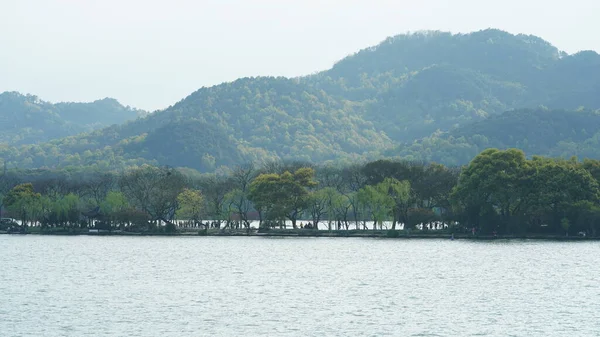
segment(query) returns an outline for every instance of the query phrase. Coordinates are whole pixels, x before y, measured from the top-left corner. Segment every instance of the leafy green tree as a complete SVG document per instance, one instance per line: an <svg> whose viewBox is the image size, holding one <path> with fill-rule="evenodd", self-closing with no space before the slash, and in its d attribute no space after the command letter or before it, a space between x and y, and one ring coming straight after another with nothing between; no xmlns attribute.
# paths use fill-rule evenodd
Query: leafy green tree
<svg viewBox="0 0 600 337"><path fill-rule="evenodd" d="M72 227L78 224L81 216L81 209L80 200L78 196L72 193L68 193L63 199L59 201L57 206L60 211L60 217L65 220L63 222L68 224Z"/></svg>
<svg viewBox="0 0 600 337"><path fill-rule="evenodd" d="M293 228L297 228L297 223L298 218L308 206L309 188L316 187L317 183L314 179L314 169L310 168L301 168L292 173L287 171L281 174L262 174L252 181L250 185L250 192L249 197L261 214L266 212L266 219L271 220L281 219L285 217L292 221Z"/></svg>
<svg viewBox="0 0 600 337"><path fill-rule="evenodd" d="M118 222L124 224L127 219L121 219L119 216L126 210L130 207L126 197L122 192L116 191L111 191L106 194L104 200L100 204L100 211L108 222L110 226Z"/></svg>
<svg viewBox="0 0 600 337"><path fill-rule="evenodd" d="M378 184L379 188L392 200L393 204L391 213L393 219L392 230L396 230L396 221L402 219L406 219L407 212L411 198L411 189L410 182L405 180L403 181L399 181L394 178L386 177L384 181Z"/></svg>
<svg viewBox="0 0 600 337"><path fill-rule="evenodd" d="M178 218L183 219L190 220L194 222L197 226L200 222L204 213L204 198L200 191L185 188L177 197L179 208L177 211Z"/></svg>
<svg viewBox="0 0 600 337"><path fill-rule="evenodd" d="M280 203L283 197L283 193L280 185L280 175L275 173L271 173L267 174L261 174L252 181L250 188L249 198L253 203L259 214L260 220L259 227L262 228L267 225L267 222L285 217L284 212Z"/></svg>
<svg viewBox="0 0 600 337"><path fill-rule="evenodd" d="M349 227L349 214L351 207L348 197L338 192L337 187L327 187L322 190L325 195L326 199L326 205L327 209L326 212L328 216L329 222L329 227L331 227L331 221L336 221L339 229L340 225L343 224L347 230Z"/></svg>
<svg viewBox="0 0 600 337"><path fill-rule="evenodd" d="M523 189L527 188L526 173L529 165L522 151L515 149L504 150L492 149L487 149L475 157L467 167L461 172L458 185L454 188L453 196L465 210L468 224L478 226L485 225L484 231L490 232L496 227L489 223L490 219L481 222L480 216L488 209L492 208L498 210L504 231L510 231L510 226L514 226L518 214L521 214L526 200L523 196Z"/></svg>
<svg viewBox="0 0 600 337"><path fill-rule="evenodd" d="M389 185L383 182L382 182L374 186L368 185L362 188L358 193L358 198L368 214L374 222L373 229L377 229L378 224L382 230L384 220L391 215L391 213L394 207L394 201L388 192Z"/></svg>
<svg viewBox="0 0 600 337"><path fill-rule="evenodd" d="M20 184L11 189L4 198L3 201L9 211L14 214L18 215L23 226L27 226L27 222L33 220L33 215L36 214L37 210L40 206L41 194L35 192L32 183L26 183L24 184Z"/></svg>
<svg viewBox="0 0 600 337"><path fill-rule="evenodd" d="M586 158L583 162L583 168L589 172L596 181L600 182L600 160L595 160Z"/></svg>
<svg viewBox="0 0 600 337"><path fill-rule="evenodd" d="M574 161L555 160L546 158L542 158L536 157L531 163L534 169L533 178L534 192L527 195L527 200L532 204L532 208L537 210L539 214L543 214L542 222L550 225L557 232L561 231L562 226L561 221L569 211L573 205L581 201L589 201L593 203L598 203L599 191L598 183L584 166Z"/></svg>
<svg viewBox="0 0 600 337"><path fill-rule="evenodd" d="M574 227L575 231L581 231L595 237L600 231L600 207L595 203L588 200L584 200L570 204L571 208L569 212L569 218L573 219L570 224Z"/></svg>

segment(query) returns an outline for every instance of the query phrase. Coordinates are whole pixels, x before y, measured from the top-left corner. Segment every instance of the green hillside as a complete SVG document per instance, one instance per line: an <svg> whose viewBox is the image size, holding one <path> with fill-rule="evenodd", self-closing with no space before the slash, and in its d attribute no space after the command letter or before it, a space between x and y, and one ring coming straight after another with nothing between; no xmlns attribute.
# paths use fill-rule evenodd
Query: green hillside
<svg viewBox="0 0 600 337"><path fill-rule="evenodd" d="M541 154L549 156L567 158L574 156L581 158L600 158L600 111L581 110L577 111L555 110L549 110L545 108L540 108L534 110L528 109L511 111L496 115L482 121L466 125L446 133L438 133L409 144L400 145L396 149L384 152L388 156L423 161L430 161L452 165L459 165L466 164L476 155L486 148L497 148L501 149L518 148L530 154Z"/></svg>
<svg viewBox="0 0 600 337"><path fill-rule="evenodd" d="M293 79L268 77L246 78L208 88L202 88L170 107L134 121L87 133L39 144L0 148L0 155L13 167L45 167L90 166L105 169L150 163L159 165L182 166L209 171L247 161L264 161L273 159L350 162L387 155L438 161L451 164L465 163L487 145L500 147L521 146L529 153L550 155L567 153L565 146L575 144L577 154L599 157L594 151L584 151L586 141L595 134L595 116L592 111L600 108L600 55L591 51L568 55L540 38L526 35L514 35L498 30L485 30L469 34L433 32L399 35L341 60L330 69L313 75ZM523 137L512 131L523 123L535 129L537 123L548 123L538 137ZM555 132L570 123L570 119L581 106L586 108L586 129L579 128L576 121L568 131ZM537 115L538 110L521 110L540 106L564 110L565 120ZM486 124L488 129L501 135L513 135L511 139L498 138L481 130ZM580 133L585 129L586 135L572 136L571 132Z"/></svg>
<svg viewBox="0 0 600 337"><path fill-rule="evenodd" d="M114 99L107 98L88 103L58 103L54 104L44 101L33 95L25 95L15 92L0 93L0 143L21 144L32 144L73 135L98 129L114 124L120 124L146 113L143 111L123 106Z"/></svg>

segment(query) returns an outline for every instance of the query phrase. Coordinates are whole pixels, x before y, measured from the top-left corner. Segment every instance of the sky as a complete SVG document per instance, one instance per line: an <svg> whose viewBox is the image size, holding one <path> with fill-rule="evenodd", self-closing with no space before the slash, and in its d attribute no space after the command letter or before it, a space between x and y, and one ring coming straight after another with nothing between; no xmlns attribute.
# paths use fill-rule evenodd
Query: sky
<svg viewBox="0 0 600 337"><path fill-rule="evenodd" d="M488 28L498 28L509 32L537 35L570 54L583 50L600 50L599 0L371 0L68 0L0 0L0 90L34 94L47 101L89 101L109 97L118 99L122 104L151 111L168 107L203 86L210 86L248 76L301 76L330 68L337 61L361 49L377 44L389 36L422 30L437 30L465 33Z"/></svg>

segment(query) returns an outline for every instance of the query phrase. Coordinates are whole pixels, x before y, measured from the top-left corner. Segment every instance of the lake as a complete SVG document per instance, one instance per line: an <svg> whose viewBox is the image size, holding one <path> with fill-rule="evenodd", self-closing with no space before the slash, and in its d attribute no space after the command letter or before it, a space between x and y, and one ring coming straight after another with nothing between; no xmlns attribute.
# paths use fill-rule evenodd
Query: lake
<svg viewBox="0 0 600 337"><path fill-rule="evenodd" d="M191 336L600 336L600 243L594 242L493 241L485 242L438 240L398 240L346 238L182 237L158 237L18 236L0 235L0 336L144 336L148 337Z"/></svg>

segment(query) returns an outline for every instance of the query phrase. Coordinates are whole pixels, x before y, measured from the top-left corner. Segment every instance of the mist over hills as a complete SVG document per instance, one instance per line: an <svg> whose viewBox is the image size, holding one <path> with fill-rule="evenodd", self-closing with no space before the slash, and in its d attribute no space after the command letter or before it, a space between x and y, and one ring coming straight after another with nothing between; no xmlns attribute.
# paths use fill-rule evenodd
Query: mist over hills
<svg viewBox="0 0 600 337"><path fill-rule="evenodd" d="M464 164L484 147L521 147L531 154L567 156L572 154L600 158L600 153L591 145L596 137L600 104L600 55L592 51L568 55L540 38L527 35L515 35L492 29L468 34L433 32L398 35L341 60L330 69L313 75L298 78L266 77L246 78L198 90L169 108L123 124L42 143L40 139L22 140L0 147L0 154L11 166L20 168L81 166L104 169L113 169L145 163L190 167L204 172L249 161L284 159L345 163L384 156L396 156L417 160L432 160L449 164ZM76 110L58 106L59 115L70 123L89 125Z"/></svg>

